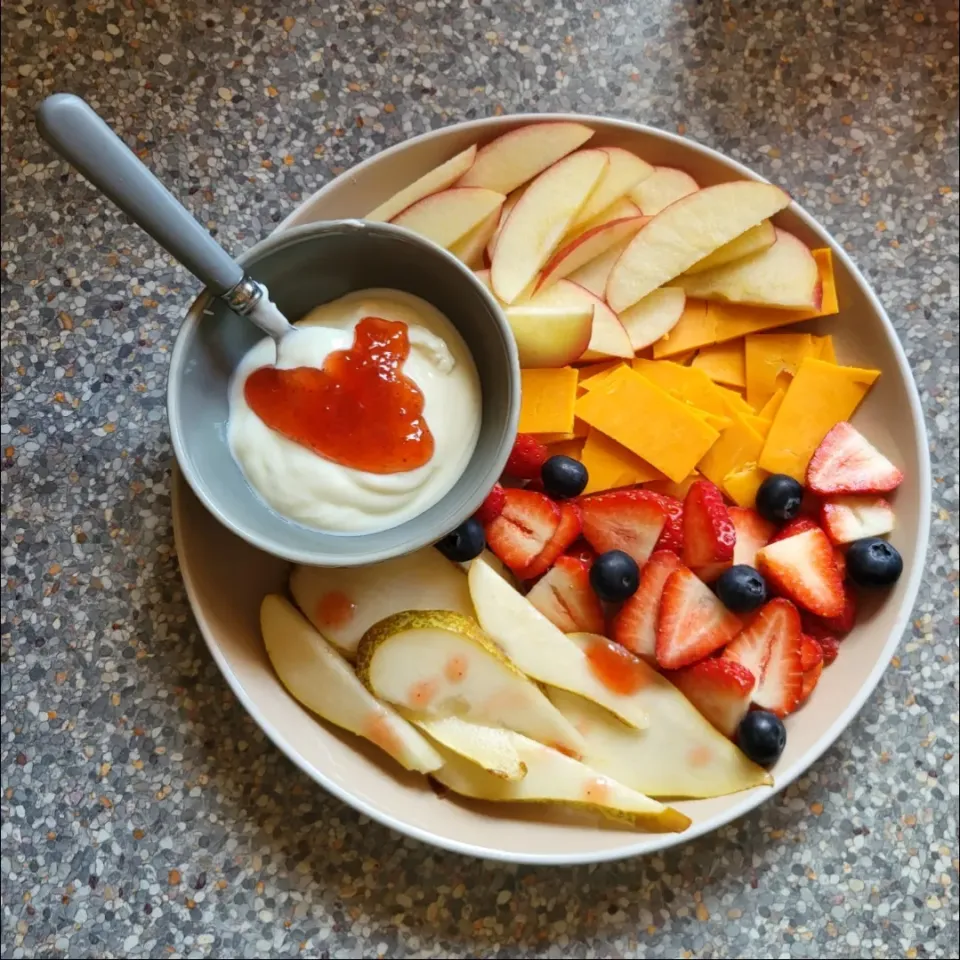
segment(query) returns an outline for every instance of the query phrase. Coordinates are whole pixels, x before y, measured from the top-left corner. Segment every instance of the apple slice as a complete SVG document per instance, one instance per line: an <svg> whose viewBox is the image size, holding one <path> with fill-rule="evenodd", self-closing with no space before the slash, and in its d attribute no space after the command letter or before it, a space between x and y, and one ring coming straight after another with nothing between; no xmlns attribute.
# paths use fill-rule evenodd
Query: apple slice
<svg viewBox="0 0 960 960"><path fill-rule="evenodd" d="M464 572L432 547L426 547L409 554L366 566L339 568L298 565L290 573L289 588L295 602L320 633L331 642L349 659L353 659L362 635L376 622L392 614L411 609L446 609L472 617L473 609Z"/></svg>
<svg viewBox="0 0 960 960"><path fill-rule="evenodd" d="M785 309L819 311L822 300L822 285L817 264L811 252L801 240L783 230L776 228L776 242L760 252L704 272L677 278L676 283L686 291L688 296L700 299Z"/></svg>
<svg viewBox="0 0 960 960"><path fill-rule="evenodd" d="M574 221L573 226L583 225L601 213L617 200L625 196L640 183L654 174L654 168L629 151L618 147L605 147L601 149L608 155L609 163L604 174Z"/></svg>
<svg viewBox="0 0 960 960"><path fill-rule="evenodd" d="M475 620L447 610L402 612L386 618L367 631L358 648L357 676L372 693L401 707L434 718L455 717L478 724L515 730L547 744L556 745L579 755L583 743L574 729L558 714L540 690L480 629ZM490 575L510 591L514 590L491 570Z"/></svg>
<svg viewBox="0 0 960 960"><path fill-rule="evenodd" d="M440 745L438 749L445 762L432 777L455 793L475 799L498 802L556 803L597 812L633 828L651 832L683 832L690 824L690 819L672 807L665 806L557 751L519 734L511 734L514 746L527 771L521 780L505 780L487 772Z"/></svg>
<svg viewBox="0 0 960 960"><path fill-rule="evenodd" d="M504 780L521 780L526 774L527 768L521 759L514 740L515 734L502 728L470 723L455 716L435 718L410 711L402 711L405 718L443 747L462 758L478 765L489 774Z"/></svg>
<svg viewBox="0 0 960 960"><path fill-rule="evenodd" d="M591 336L587 351L581 356L582 360L602 359L609 356L628 358L634 356L628 335L617 317L604 301L584 288L566 279L561 279L526 302L543 307L567 307L589 305L593 307L593 323Z"/></svg>
<svg viewBox="0 0 960 960"><path fill-rule="evenodd" d="M390 221L395 225L411 230L445 248L449 248L501 207L505 199L504 195L494 191L478 188L455 187L424 198L403 211Z"/></svg>
<svg viewBox="0 0 960 960"><path fill-rule="evenodd" d="M521 197L526 190L526 186L522 186L509 194L500 210L497 226L487 245L485 253L488 262L492 262L493 254L495 250L496 244L503 227L510 213Z"/></svg>
<svg viewBox="0 0 960 960"><path fill-rule="evenodd" d="M585 143L595 132L589 127L577 122L559 121L529 124L505 133L480 149L473 164L460 180L460 186L482 187L506 194L521 186Z"/></svg>
<svg viewBox="0 0 960 960"><path fill-rule="evenodd" d="M549 368L566 366L580 358L590 342L593 325L594 307L586 302L555 306L527 302L512 305L505 308L504 312L515 338L521 368Z"/></svg>
<svg viewBox="0 0 960 960"><path fill-rule="evenodd" d="M773 245L776 240L776 229L770 220L764 220L738 237L714 251L685 272L685 276L694 275L762 251Z"/></svg>
<svg viewBox="0 0 960 960"><path fill-rule="evenodd" d="M350 666L287 600L277 595L268 595L262 601L260 611L261 630L269 659L284 686L296 700L327 721L370 740L408 769L425 773L435 770L444 762L430 744L404 719L370 693L358 679Z"/></svg>
<svg viewBox="0 0 960 960"><path fill-rule="evenodd" d="M477 145L472 145L446 162L434 168L413 183L398 192L366 215L365 219L369 221L389 221L399 213L427 196L444 190L451 186L471 168L477 154Z"/></svg>
<svg viewBox="0 0 960 960"><path fill-rule="evenodd" d="M668 206L681 198L697 191L699 187L696 181L683 171L668 167L655 167L652 175L630 190L630 197L640 208L644 215L654 216Z"/></svg>
<svg viewBox="0 0 960 960"><path fill-rule="evenodd" d="M755 225L789 205L791 199L783 190L770 184L750 181L737 181L706 188L679 199L659 213L635 236L611 271L606 288L606 299L612 309L619 313L682 273L695 263Z"/></svg>
<svg viewBox="0 0 960 960"><path fill-rule="evenodd" d="M451 253L472 269L481 266L484 252L496 232L501 216L501 210L493 210L487 217L449 248Z"/></svg>
<svg viewBox="0 0 960 960"><path fill-rule="evenodd" d="M607 280L613 267L630 241L629 239L622 241L569 275L568 279L591 292L600 299L604 297Z"/></svg>
<svg viewBox="0 0 960 960"><path fill-rule="evenodd" d="M645 348L670 332L679 321L684 311L686 296L681 287L667 286L655 290L620 314L619 318L629 337L634 352Z"/></svg>
<svg viewBox="0 0 960 960"><path fill-rule="evenodd" d="M639 709L628 687L621 686L609 674L594 669L590 658L525 598L482 562L471 566L468 579L478 619L483 629L526 674L541 683L577 693L601 705L632 727L644 729L650 721L644 710Z"/></svg>
<svg viewBox="0 0 960 960"><path fill-rule="evenodd" d="M498 297L506 303L513 303L535 278L537 273L554 251L609 163L607 155L601 150L583 150L562 159L546 170L529 186L508 217L497 241L491 266L491 280Z"/></svg>
<svg viewBox="0 0 960 960"><path fill-rule="evenodd" d="M602 254L611 247L629 239L647 223L649 219L640 215L623 219L615 219L591 228L568 242L557 251L542 270L534 290L540 290L567 276Z"/></svg>

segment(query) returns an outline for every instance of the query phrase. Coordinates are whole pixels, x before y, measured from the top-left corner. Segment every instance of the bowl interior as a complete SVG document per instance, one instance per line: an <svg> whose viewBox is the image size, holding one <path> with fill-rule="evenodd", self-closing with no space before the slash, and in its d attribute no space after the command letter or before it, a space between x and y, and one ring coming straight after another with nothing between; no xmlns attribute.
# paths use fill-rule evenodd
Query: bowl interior
<svg viewBox="0 0 960 960"><path fill-rule="evenodd" d="M482 390L481 428L476 449L461 479L443 498L419 516L389 530L356 535L324 533L287 520L267 506L248 483L231 455L227 441L229 379L244 353L263 336L258 329L214 298L200 297L180 334L171 366L169 394L171 429L179 461L192 487L218 518L247 540L276 555L311 563L345 566L397 555L438 540L475 510L503 468L515 431L519 392L516 353L502 314L488 292L451 255L399 228L354 223L316 224L281 232L253 249L242 260L252 276L268 285L272 298L289 319L296 321L316 306L354 291L376 287L397 289L419 296L441 310L460 331L476 363Z"/></svg>
<svg viewBox="0 0 960 960"><path fill-rule="evenodd" d="M264 593L284 588L287 565L242 543L221 527L178 481L175 514L179 556L194 610L211 650L239 697L279 747L312 777L346 801L384 823L432 843L464 852L521 862L554 863L588 862L653 851L712 830L761 802L771 791L767 788L715 799L676 803L693 821L692 828L680 836L645 835L519 807L502 808L436 797L421 778L406 775L359 740L334 731L290 699L272 671L259 636L257 610ZM924 560L929 502L929 475L925 434L916 391L903 354L878 302L841 249L804 212L792 207L776 220L812 246L833 246L841 314L796 327L834 335L840 363L879 367L884 372L855 417L856 424L904 470L907 479L894 496L898 526L891 539L904 556L905 572L893 590L866 603L854 631L843 643L840 657L824 674L809 706L788 719L788 746L774 773L779 788L797 776L839 735L876 684L891 655L912 608ZM326 186L288 219L288 225L329 217L361 215L399 188L474 141L484 142L514 125L534 119L503 118L475 122L431 134L372 158ZM625 123L590 118L599 145L621 145L656 163L682 167L704 185L755 175L737 164L680 139ZM229 567L221 562L226 553L232 558Z"/></svg>

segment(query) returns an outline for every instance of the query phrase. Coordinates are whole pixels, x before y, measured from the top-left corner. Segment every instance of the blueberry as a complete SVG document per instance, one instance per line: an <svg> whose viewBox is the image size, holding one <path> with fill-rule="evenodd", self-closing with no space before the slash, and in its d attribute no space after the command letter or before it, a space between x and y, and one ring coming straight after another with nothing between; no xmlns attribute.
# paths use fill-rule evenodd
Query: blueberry
<svg viewBox="0 0 960 960"><path fill-rule="evenodd" d="M766 767L773 765L780 757L786 744L786 732L783 722L773 713L763 710L755 710L747 713L740 722L737 732L737 741L740 748L747 757L759 765Z"/></svg>
<svg viewBox="0 0 960 960"><path fill-rule="evenodd" d="M610 550L597 557L589 571L590 582L595 592L602 600L610 602L619 602L627 599L636 592L639 582L639 569L637 563L627 554L619 550Z"/></svg>
<svg viewBox="0 0 960 960"><path fill-rule="evenodd" d="M804 492L801 484L792 477L782 474L772 474L763 481L756 494L756 509L764 519L774 523L783 523L794 519L799 513Z"/></svg>
<svg viewBox="0 0 960 960"><path fill-rule="evenodd" d="M465 562L477 557L483 550L485 546L485 536L482 524L472 516L436 544L437 549L453 562Z"/></svg>
<svg viewBox="0 0 960 960"><path fill-rule="evenodd" d="M754 567L744 564L739 564L729 568L721 574L715 585L716 593L725 606L734 613L745 613L753 611L764 604L768 597L768 589L765 579Z"/></svg>
<svg viewBox="0 0 960 960"><path fill-rule="evenodd" d="M588 474L584 465L578 461L570 457L562 455L555 455L548 458L541 467L541 477L546 494L558 499L564 499L578 496L586 487L588 480Z"/></svg>
<svg viewBox="0 0 960 960"><path fill-rule="evenodd" d="M904 561L898 551L885 540L876 537L857 540L850 544L846 554L847 574L854 583L863 587L880 587L892 585L901 576Z"/></svg>

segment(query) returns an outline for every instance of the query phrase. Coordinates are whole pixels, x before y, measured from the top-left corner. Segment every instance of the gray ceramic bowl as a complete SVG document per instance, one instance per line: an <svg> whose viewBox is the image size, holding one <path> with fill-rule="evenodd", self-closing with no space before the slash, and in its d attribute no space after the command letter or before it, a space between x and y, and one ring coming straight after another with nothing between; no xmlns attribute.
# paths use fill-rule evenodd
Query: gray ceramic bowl
<svg viewBox="0 0 960 960"><path fill-rule="evenodd" d="M168 386L168 416L175 453L189 485L216 518L243 539L269 553L288 560L323 566L355 566L403 554L438 540L474 513L501 473L515 436L519 409L519 368L515 345L502 310L486 289L460 261L439 247L406 230L386 224L345 220L309 224L273 235L237 259L254 278L265 283L278 307L294 322L315 307L357 290L379 287L398 289L425 299L446 315L462 335L476 363L482 391L481 429L475 451L460 479L442 499L418 516L389 530L353 535L322 532L285 519L264 502L246 480L232 456L227 443L228 389L231 375L246 351L264 335L250 323L231 312L223 303L206 292L194 302L179 333L171 361Z"/></svg>

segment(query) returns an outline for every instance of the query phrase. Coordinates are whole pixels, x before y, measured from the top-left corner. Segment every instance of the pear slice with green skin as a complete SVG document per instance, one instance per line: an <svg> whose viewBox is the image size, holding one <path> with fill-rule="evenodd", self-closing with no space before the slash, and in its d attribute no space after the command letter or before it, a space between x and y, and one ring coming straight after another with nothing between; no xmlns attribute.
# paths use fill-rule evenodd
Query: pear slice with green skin
<svg viewBox="0 0 960 960"><path fill-rule="evenodd" d="M471 723L454 716L435 718L398 708L404 717L435 741L462 758L476 764L492 776L507 780L520 780L526 775L527 769L520 757L513 740L511 732L504 729Z"/></svg>
<svg viewBox="0 0 960 960"><path fill-rule="evenodd" d="M514 730L579 756L583 745L581 738L532 681L487 638L473 619L451 611L408 611L385 618L368 630L359 644L356 667L358 677L373 694L396 705L433 718L455 716L472 723Z"/></svg>
<svg viewBox="0 0 960 960"><path fill-rule="evenodd" d="M372 741L408 770L429 773L439 768L443 761L435 749L417 730L390 707L373 696L358 679L350 665L313 627L289 601L279 595L267 595L261 603L260 620L265 647L273 667L284 686L294 698L326 721Z"/></svg>
<svg viewBox="0 0 960 960"><path fill-rule="evenodd" d="M290 591L297 604L314 626L349 659L355 659L358 642L369 627L391 614L412 609L445 609L472 616L473 610L465 575L458 565L450 561L431 546L403 556L361 567L325 568L299 565L293 568L290 578Z"/></svg>
<svg viewBox="0 0 960 960"><path fill-rule="evenodd" d="M472 600L481 627L526 674L541 683L579 694L604 707L633 728L644 729L649 723L648 713L635 697L617 692L593 669L587 655L524 597L501 578L486 563L474 561L467 576Z"/></svg>
<svg viewBox="0 0 960 960"><path fill-rule="evenodd" d="M597 770L614 776L633 789L655 797L709 798L772 784L772 778L765 770L751 762L731 741L718 732L668 680L639 658L634 658L645 679L634 695L651 717L651 725L644 731L631 730L585 699L560 690L548 690L550 699L583 736L588 745L582 760ZM589 634L570 634L570 639L584 648L608 639Z"/></svg>
<svg viewBox="0 0 960 960"><path fill-rule="evenodd" d="M438 749L445 761L441 769L432 774L433 778L456 793L475 799L499 802L557 803L595 811L628 826L652 832L683 832L690 824L690 819L680 812L636 791L584 764L515 732L512 736L517 752L528 770L524 779L511 781L496 777L439 745ZM611 717L610 723L620 723Z"/></svg>

